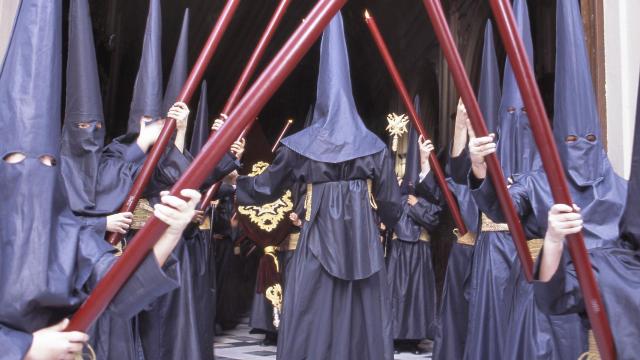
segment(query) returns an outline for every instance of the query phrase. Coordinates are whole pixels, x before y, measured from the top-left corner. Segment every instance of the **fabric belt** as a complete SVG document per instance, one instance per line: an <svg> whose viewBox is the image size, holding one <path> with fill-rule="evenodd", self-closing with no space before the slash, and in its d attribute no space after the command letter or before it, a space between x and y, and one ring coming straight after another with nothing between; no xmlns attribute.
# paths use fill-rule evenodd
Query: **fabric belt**
<svg viewBox="0 0 640 360"><path fill-rule="evenodd" d="M544 241L543 239L532 239L527 241L527 245L529 249L530 254L533 261L534 262L536 261L539 255L543 245Z"/></svg>
<svg viewBox="0 0 640 360"><path fill-rule="evenodd" d="M419 238L420 241L429 242L430 242L430 235L426 229L422 228L421 231ZM392 240L398 240L398 238L395 232L394 231L392 238Z"/></svg>
<svg viewBox="0 0 640 360"><path fill-rule="evenodd" d="M457 243L462 245L473 246L475 245L476 235L473 233L469 231L466 234L462 235L459 233L458 229L454 229L453 232L456 237L457 241Z"/></svg>
<svg viewBox="0 0 640 360"><path fill-rule="evenodd" d="M142 229L148 220L153 214L154 209L151 206L148 200L143 198L139 200L133 213L133 220L131 225L131 229Z"/></svg>
<svg viewBox="0 0 640 360"><path fill-rule="evenodd" d="M505 232L509 231L509 226L505 223L494 223L486 214L482 213L481 222L481 231L486 232Z"/></svg>
<svg viewBox="0 0 640 360"><path fill-rule="evenodd" d="M292 251L296 250L300 235L300 233L292 233L288 235L280 246L280 251Z"/></svg>

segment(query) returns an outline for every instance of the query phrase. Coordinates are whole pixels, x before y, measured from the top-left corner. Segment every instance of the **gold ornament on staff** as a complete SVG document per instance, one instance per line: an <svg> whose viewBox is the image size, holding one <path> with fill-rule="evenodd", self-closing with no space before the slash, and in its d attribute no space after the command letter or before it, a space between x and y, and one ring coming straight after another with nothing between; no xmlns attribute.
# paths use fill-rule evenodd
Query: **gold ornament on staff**
<svg viewBox="0 0 640 360"><path fill-rule="evenodd" d="M392 148L393 152L397 152L398 144L398 140L403 134L408 132L407 126L409 122L408 116L404 114L399 115L395 113L392 113L387 116L388 125L386 129L393 138L392 143Z"/></svg>

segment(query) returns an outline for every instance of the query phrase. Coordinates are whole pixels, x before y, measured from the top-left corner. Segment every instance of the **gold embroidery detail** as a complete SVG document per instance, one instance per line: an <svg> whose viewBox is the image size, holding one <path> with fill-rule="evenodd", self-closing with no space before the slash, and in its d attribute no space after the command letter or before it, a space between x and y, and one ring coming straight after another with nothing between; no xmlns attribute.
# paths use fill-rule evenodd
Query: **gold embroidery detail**
<svg viewBox="0 0 640 360"><path fill-rule="evenodd" d="M279 274L280 271L278 259L277 254L278 247L276 246L268 246L264 248L264 255L272 257L274 263L276 268L276 270Z"/></svg>
<svg viewBox="0 0 640 360"><path fill-rule="evenodd" d="M403 134L408 132L407 126L409 122L408 115L391 113L387 117L388 125L386 129L389 133L390 136L393 136L392 143L392 148L393 152L396 152L398 148L398 140Z"/></svg>
<svg viewBox="0 0 640 360"><path fill-rule="evenodd" d="M263 231L270 232L277 228L278 224L284 219L287 213L293 210L293 205L291 191L287 190L287 192L279 199L273 202L259 206L239 206L238 211L239 213L248 217L250 221L258 226ZM252 166L252 171L248 176L256 176L265 171L269 164L265 162L258 162Z"/></svg>
<svg viewBox="0 0 640 360"><path fill-rule="evenodd" d="M276 328L280 327L279 326L280 319L279 319L281 311L283 294L282 293L282 288L280 284L276 283L265 290L265 296L271 303L273 307L273 323Z"/></svg>
<svg viewBox="0 0 640 360"><path fill-rule="evenodd" d="M471 232L467 232L466 234L462 235L460 233L458 229L457 228L453 230L454 235L457 237L457 243L460 244L464 245L473 246L475 245L475 236L476 235Z"/></svg>
<svg viewBox="0 0 640 360"><path fill-rule="evenodd" d="M131 229L142 229L146 223L149 218L153 215L154 210L147 199L140 199L133 213L133 219Z"/></svg>
<svg viewBox="0 0 640 360"><path fill-rule="evenodd" d="M527 241L527 246L528 246L531 257L534 262L536 261L542 248L544 241L543 239L532 239Z"/></svg>
<svg viewBox="0 0 640 360"><path fill-rule="evenodd" d="M487 216L483 212L482 216L482 220L481 231L486 232L502 232L509 231L509 226L505 223L495 223Z"/></svg>

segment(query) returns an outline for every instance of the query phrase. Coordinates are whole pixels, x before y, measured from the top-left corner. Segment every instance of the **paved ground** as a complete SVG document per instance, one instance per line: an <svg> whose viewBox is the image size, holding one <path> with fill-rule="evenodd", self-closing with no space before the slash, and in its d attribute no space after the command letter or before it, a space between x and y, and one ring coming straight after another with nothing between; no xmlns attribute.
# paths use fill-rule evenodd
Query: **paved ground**
<svg viewBox="0 0 640 360"><path fill-rule="evenodd" d="M233 330L225 332L215 338L214 346L215 350L215 356L217 360L262 360L275 359L276 349L274 346L261 346L264 335L256 334L249 334L250 329L245 322ZM406 353L402 353L395 356L395 360L431 359L431 353L417 355ZM427 348L430 348L430 343L426 343Z"/></svg>

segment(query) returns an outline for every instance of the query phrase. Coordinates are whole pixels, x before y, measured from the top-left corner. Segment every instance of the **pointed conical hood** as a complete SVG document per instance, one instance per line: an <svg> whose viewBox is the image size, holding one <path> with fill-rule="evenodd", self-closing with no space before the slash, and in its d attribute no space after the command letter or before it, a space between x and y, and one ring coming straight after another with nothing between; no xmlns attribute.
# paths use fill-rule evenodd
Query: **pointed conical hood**
<svg viewBox="0 0 640 360"><path fill-rule="evenodd" d="M621 221L621 236L634 245L636 249L640 249L640 159L640 90L638 93L636 116L634 142L631 166L631 171L628 183L628 189L625 209Z"/></svg>
<svg viewBox="0 0 640 360"><path fill-rule="evenodd" d="M28 157L36 158L44 154L50 154L56 156L59 152L61 85L61 16L60 1L47 1L23 0L17 17L13 35L9 45L0 76L0 156L4 156L7 152L22 152Z"/></svg>
<svg viewBox="0 0 640 360"><path fill-rule="evenodd" d="M206 80L203 80L201 87L200 96L195 120L189 148L189 152L194 156L198 154L206 142L208 138L210 130L208 125L209 117L208 105L207 84Z"/></svg>
<svg viewBox="0 0 640 360"><path fill-rule="evenodd" d="M405 168L402 185L403 187L408 187L411 194L413 190L418 181L420 170L420 156L418 144L418 133L411 123L407 126L409 127ZM414 98L414 106L417 113L421 115L420 98L417 94Z"/></svg>
<svg viewBox="0 0 640 360"><path fill-rule="evenodd" d="M87 0L72 0L70 4L69 17L69 39L66 81L66 92L65 123L74 122L103 121L103 110L94 44L93 33L88 2Z"/></svg>
<svg viewBox="0 0 640 360"><path fill-rule="evenodd" d="M102 256L99 251L79 253L77 245L101 245L98 239L86 239L78 243L78 232L83 230L68 211L59 179L59 166L47 166L40 156L47 155L58 156L60 135L62 51L62 1L22 0L11 42L0 77L0 158L9 153L20 152L26 157L16 164L0 160L0 241L2 255L0 277L0 323L9 325L26 332L32 332L47 325L54 309L64 313L78 303L79 289L73 285L83 283L89 275L87 268L93 266L91 255Z"/></svg>
<svg viewBox="0 0 640 360"><path fill-rule="evenodd" d="M139 124L141 116L149 116L155 119L161 118L165 114L162 114L163 89L161 50L161 33L162 29L160 0L150 0L149 8L144 37L143 47L140 64L135 83L128 122L128 132L133 133L139 131Z"/></svg>
<svg viewBox="0 0 640 360"><path fill-rule="evenodd" d="M188 70L188 49L189 45L188 41L190 13L188 7L184 13L181 31L175 54L171 71L166 90L165 91L163 105L163 113L167 113L170 108L175 102L178 97L183 86L186 81Z"/></svg>
<svg viewBox="0 0 640 360"><path fill-rule="evenodd" d="M557 3L556 73L555 94L554 134L560 155L570 178L579 186L585 186L593 184L601 180L604 175L607 159L601 144L600 135L599 119L584 38L584 33L578 0L565 0ZM572 141L568 142L568 136Z"/></svg>
<svg viewBox="0 0 640 360"><path fill-rule="evenodd" d="M348 55L341 13L337 13L323 34L320 53L320 65L317 88L317 95L312 122L311 126L282 140L283 144L292 150L313 160L331 163L338 163L373 154L383 150L386 146L378 137L367 129L357 111L353 97L350 76Z"/></svg>
<svg viewBox="0 0 640 360"><path fill-rule="evenodd" d="M492 24L488 19L485 29L484 40L478 97L479 104L487 125L489 132L497 132L499 117L499 109L501 96L500 81L500 77L494 43L494 38Z"/></svg>
<svg viewBox="0 0 640 360"><path fill-rule="evenodd" d="M102 103L94 45L88 0L71 0L69 14L69 33L66 81L66 100L65 115L61 145L61 171L64 179L64 183L71 208L78 213L83 213L95 206L95 195L97 180L99 159L104 142L105 131L103 121Z"/></svg>
<svg viewBox="0 0 640 360"><path fill-rule="evenodd" d="M498 116L500 120L498 139L498 153L505 176L510 177L515 174L526 173L541 166L540 158L529 125L529 121L513 70L508 59L506 61L501 99ZM526 48L530 64L533 66L533 49L528 9L526 0L515 0L513 7L518 29Z"/></svg>

